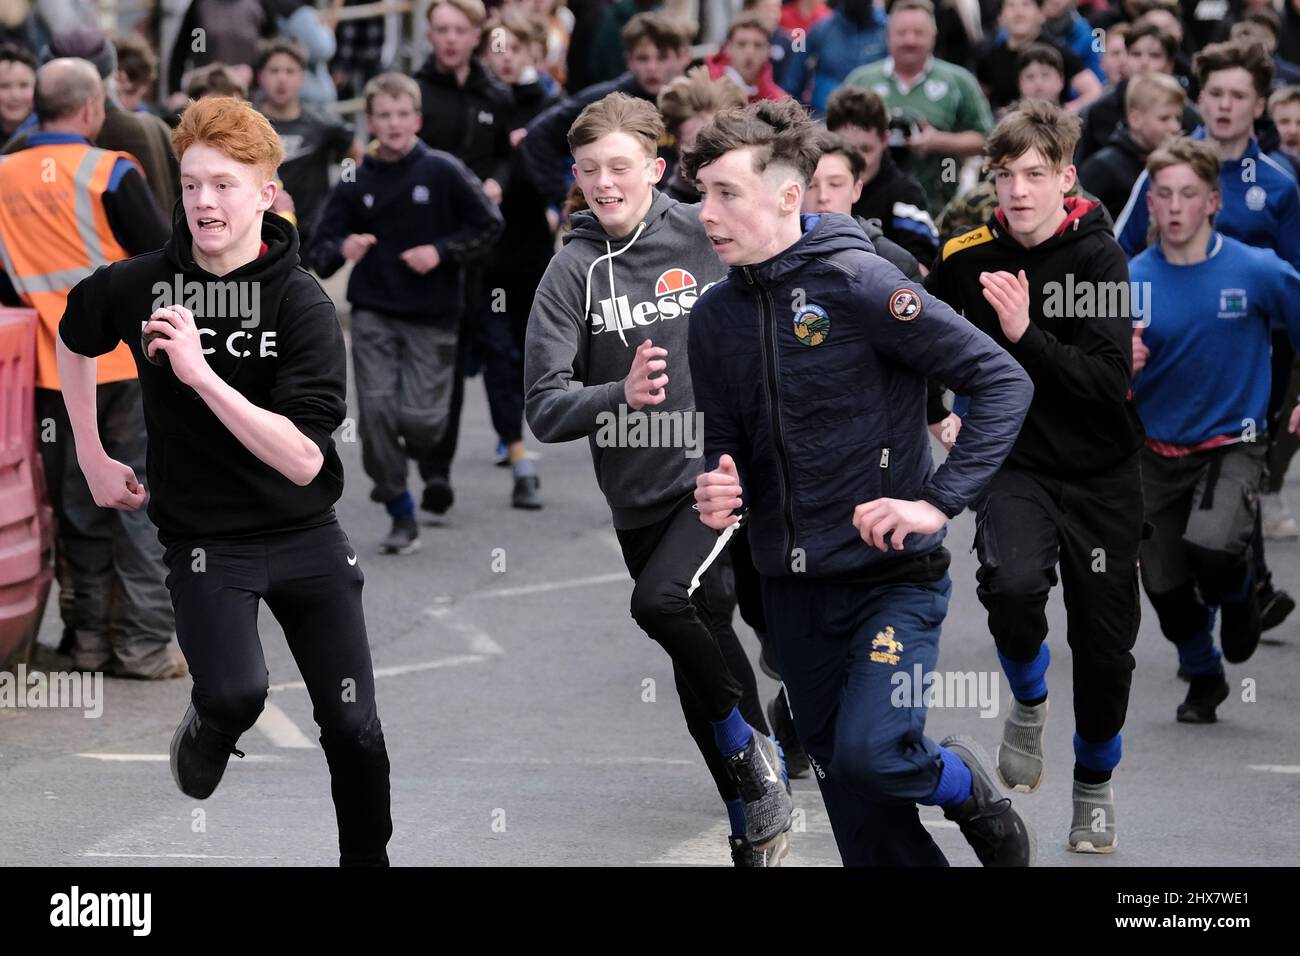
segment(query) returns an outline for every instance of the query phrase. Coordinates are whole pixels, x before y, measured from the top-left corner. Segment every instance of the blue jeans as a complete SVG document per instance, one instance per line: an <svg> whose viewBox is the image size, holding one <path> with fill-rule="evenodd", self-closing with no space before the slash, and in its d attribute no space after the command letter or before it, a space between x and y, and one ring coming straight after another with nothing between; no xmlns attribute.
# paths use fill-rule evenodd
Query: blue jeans
<svg viewBox="0 0 1300 956"><path fill-rule="evenodd" d="M942 756L936 744L924 736L925 707L893 704L895 672L932 671L937 663L940 629L947 610L951 585L948 575L933 583L897 583L875 586L840 584L801 578L763 578L764 607L798 733L812 759L842 859L846 865L943 866L947 861L922 825L915 805L933 795L942 770Z"/></svg>

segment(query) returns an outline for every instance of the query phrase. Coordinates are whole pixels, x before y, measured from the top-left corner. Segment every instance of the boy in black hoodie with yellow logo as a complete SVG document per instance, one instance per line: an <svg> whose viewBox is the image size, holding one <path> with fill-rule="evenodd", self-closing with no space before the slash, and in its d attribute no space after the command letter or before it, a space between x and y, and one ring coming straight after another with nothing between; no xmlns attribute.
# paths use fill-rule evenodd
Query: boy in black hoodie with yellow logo
<svg viewBox="0 0 1300 956"><path fill-rule="evenodd" d="M1043 779L1043 738L1048 706L1046 601L1061 569L1067 609L1067 640L1073 652L1075 722L1074 813L1068 847L1079 852L1110 853L1116 846L1114 798L1109 779L1119 760L1140 616L1137 559L1144 519L1138 459L1144 432L1130 399L1131 325L1151 304L1130 285L1126 258L1107 227L1100 203L1066 196L1076 181L1071 158L1079 133L1079 121L1060 106L1028 100L1001 120L989 138L987 154L999 200L994 217L985 225L950 239L926 282L928 290L951 305L1019 361L1035 384L1033 401L1013 450L977 504L978 589L1014 699L997 757L999 777L1015 791L1035 792Z"/></svg>
<svg viewBox="0 0 1300 956"><path fill-rule="evenodd" d="M172 141L180 158L183 208L166 248L102 267L71 290L57 345L59 370L81 467L100 506L136 510L146 502L146 488L131 468L106 456L96 426L94 359L125 341L136 358L148 435L148 514L160 531L179 640L194 680L191 705L171 741L172 776L186 795L203 800L216 789L239 737L257 721L268 691L268 676L257 629L258 608L263 599L282 626L314 704L337 812L341 865L387 865L386 845L391 833L388 757L375 701L373 673L362 605L363 573L332 508L343 490L343 471L331 436L345 414L346 361L343 337L333 305L316 281L298 265L298 232L268 210L275 197L274 174L284 152L267 119L241 100L216 96L188 106Z"/></svg>

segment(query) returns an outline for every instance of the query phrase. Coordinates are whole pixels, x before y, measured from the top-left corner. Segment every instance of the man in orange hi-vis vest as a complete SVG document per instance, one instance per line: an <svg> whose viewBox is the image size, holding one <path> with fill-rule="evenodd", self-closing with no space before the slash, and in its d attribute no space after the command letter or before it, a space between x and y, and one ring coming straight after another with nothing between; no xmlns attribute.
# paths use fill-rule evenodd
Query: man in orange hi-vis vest
<svg viewBox="0 0 1300 956"><path fill-rule="evenodd" d="M183 676L187 671L175 645L174 622L156 530L143 512L98 509L78 465L58 375L54 343L70 289L101 266L162 247L170 232L141 172L129 154L98 149L92 143L104 120L104 89L96 69L85 60L62 58L49 61L38 71L34 106L41 125L23 151L0 158L0 256L6 280L0 283L0 298L38 311L36 362L36 428L49 492L58 522L60 581L72 594L61 602L65 628L74 635L73 656L76 668L147 679ZM146 437L137 372L129 349L122 345L97 363L99 433L108 454L144 469Z"/></svg>

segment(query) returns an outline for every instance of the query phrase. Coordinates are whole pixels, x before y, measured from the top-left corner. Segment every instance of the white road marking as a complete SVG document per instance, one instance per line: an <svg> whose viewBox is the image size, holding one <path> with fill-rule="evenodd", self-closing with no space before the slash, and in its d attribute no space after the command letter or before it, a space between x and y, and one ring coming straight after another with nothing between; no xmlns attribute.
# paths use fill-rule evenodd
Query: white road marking
<svg viewBox="0 0 1300 956"><path fill-rule="evenodd" d="M432 618L466 639L472 652L477 654L498 655L503 654L504 650L490 635L471 624L458 618L448 606L431 606L422 611L422 616Z"/></svg>
<svg viewBox="0 0 1300 956"><path fill-rule="evenodd" d="M192 853L164 853L160 854L132 853L84 852L82 857L103 858L172 859L218 859L241 860L272 860L277 858L273 856L250 856Z"/></svg>
<svg viewBox="0 0 1300 956"><path fill-rule="evenodd" d="M255 725L276 747L304 749L315 749L316 744L305 736L293 720L277 705L267 702Z"/></svg>
<svg viewBox="0 0 1300 956"><path fill-rule="evenodd" d="M553 760L546 758L503 758L499 759L472 757L455 757L452 761L481 765L508 765L619 766L638 765L697 766L701 761L684 759L649 757L582 758L569 760Z"/></svg>
<svg viewBox="0 0 1300 956"><path fill-rule="evenodd" d="M803 810L803 830L789 833L790 851L782 866L840 866L841 862L834 848L833 835L828 817L818 790L795 790L796 812ZM650 860L640 861L641 865L662 866L732 866L728 841L730 826L724 821L715 824L695 835L670 847L662 855ZM947 820L922 818L921 823L928 829L958 829L956 823ZM818 844L826 847L828 839L833 856L812 856ZM809 836L822 838L815 844L805 842Z"/></svg>
<svg viewBox="0 0 1300 956"><path fill-rule="evenodd" d="M490 589L469 594L464 597L465 601L520 596L595 585L623 582L631 585L632 581L627 573L614 573L508 588Z"/></svg>
<svg viewBox="0 0 1300 956"><path fill-rule="evenodd" d="M459 655L422 662L374 669L374 677L377 679L396 676L428 670L458 666L485 661L489 658L481 653L471 655ZM304 690L306 685L301 680L270 685L270 692L278 692L291 689Z"/></svg>
<svg viewBox="0 0 1300 956"><path fill-rule="evenodd" d="M169 754L117 753L78 753L73 756L110 762L165 762L170 760ZM250 762L266 762L277 761L283 758L271 755L249 755L241 760L237 758L232 760L231 764Z"/></svg>
<svg viewBox="0 0 1300 956"><path fill-rule="evenodd" d="M1300 765L1249 765L1249 769L1266 772L1285 774L1300 774Z"/></svg>

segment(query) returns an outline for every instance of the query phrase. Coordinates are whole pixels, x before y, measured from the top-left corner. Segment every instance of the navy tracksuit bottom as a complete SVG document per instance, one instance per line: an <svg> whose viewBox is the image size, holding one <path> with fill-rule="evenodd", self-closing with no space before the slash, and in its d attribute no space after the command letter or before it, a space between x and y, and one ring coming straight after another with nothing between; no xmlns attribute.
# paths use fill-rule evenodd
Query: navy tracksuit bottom
<svg viewBox="0 0 1300 956"><path fill-rule="evenodd" d="M851 866L947 866L947 861L920 821L916 803L927 803L937 787L942 769L942 752L924 733L925 706L896 705L894 673L911 674L918 663L925 674L937 665L940 629L948 608L951 584L947 574L934 583L895 583L869 586L832 583L809 578L762 578L767 623L799 735L812 762L844 865Z"/></svg>

